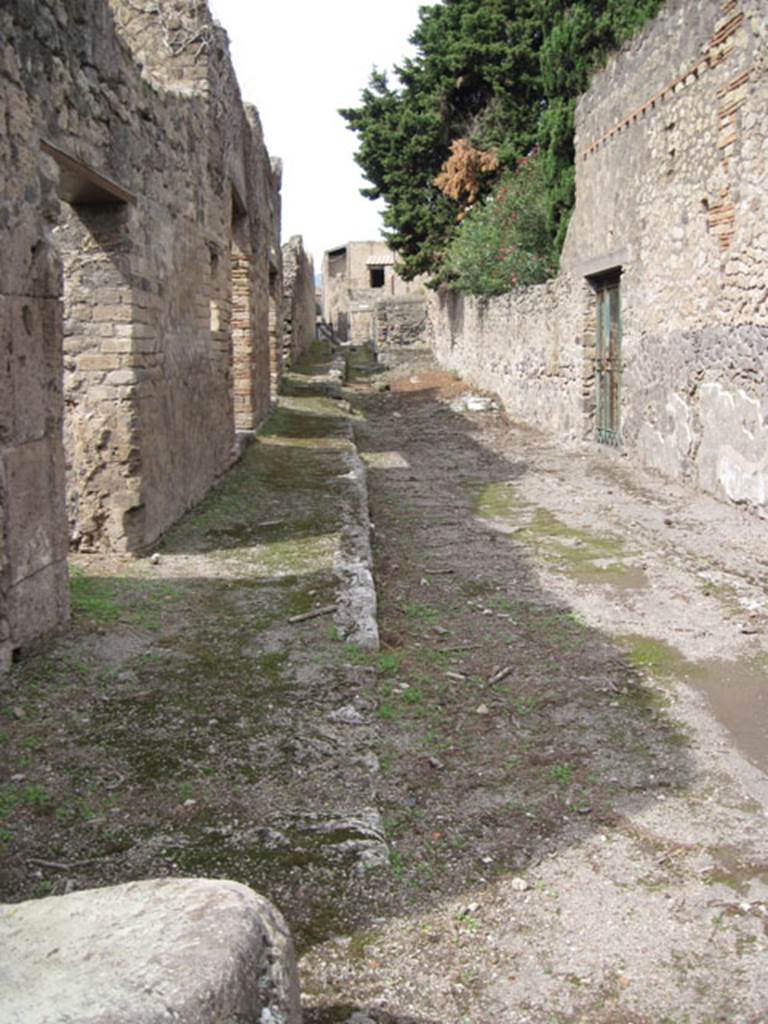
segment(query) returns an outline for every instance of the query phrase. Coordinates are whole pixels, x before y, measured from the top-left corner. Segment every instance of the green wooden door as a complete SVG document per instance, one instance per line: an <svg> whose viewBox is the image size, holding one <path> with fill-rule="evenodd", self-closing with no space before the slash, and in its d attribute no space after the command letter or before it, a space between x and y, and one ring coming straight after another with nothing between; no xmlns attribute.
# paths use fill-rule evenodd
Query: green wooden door
<svg viewBox="0 0 768 1024"><path fill-rule="evenodd" d="M596 282L597 313L596 332L596 362L595 371L596 393L596 419L597 441L619 447L621 444L620 415L620 390L622 366L621 355L621 328L619 278L615 277Z"/></svg>

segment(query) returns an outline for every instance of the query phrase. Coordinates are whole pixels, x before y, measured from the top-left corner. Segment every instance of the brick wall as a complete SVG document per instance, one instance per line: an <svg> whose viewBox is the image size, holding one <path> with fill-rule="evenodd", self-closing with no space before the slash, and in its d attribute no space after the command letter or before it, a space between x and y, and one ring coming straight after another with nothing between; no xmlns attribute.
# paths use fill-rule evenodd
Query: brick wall
<svg viewBox="0 0 768 1024"><path fill-rule="evenodd" d="M236 429L256 427L269 406L268 318L270 254L279 251L279 178L266 152L256 111L243 106L228 54L227 41L200 0L175 0L160 7L151 0L87 0L71 5L42 0L33 5L11 0L0 8L0 111L6 131L0 137L0 242L5 256L0 273L0 658L66 615L67 518L72 541L81 548L142 551L207 489L232 460Z"/></svg>

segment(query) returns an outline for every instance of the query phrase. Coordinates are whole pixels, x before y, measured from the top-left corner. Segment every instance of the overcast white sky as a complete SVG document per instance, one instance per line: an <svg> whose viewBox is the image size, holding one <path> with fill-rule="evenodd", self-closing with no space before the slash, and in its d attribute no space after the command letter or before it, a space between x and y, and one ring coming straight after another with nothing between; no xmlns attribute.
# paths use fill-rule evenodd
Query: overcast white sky
<svg viewBox="0 0 768 1024"><path fill-rule="evenodd" d="M417 23L420 0L271 0L270 4L244 0L208 0L213 14L229 33L232 54L243 97L259 109L270 155L283 158L283 241L294 234L303 234L305 248L313 254L318 272L323 251L351 240L375 239L380 235L379 205L359 195L359 189L366 184L353 157L357 139L337 113L338 108L357 105L373 65L386 70L412 51L407 41Z"/></svg>

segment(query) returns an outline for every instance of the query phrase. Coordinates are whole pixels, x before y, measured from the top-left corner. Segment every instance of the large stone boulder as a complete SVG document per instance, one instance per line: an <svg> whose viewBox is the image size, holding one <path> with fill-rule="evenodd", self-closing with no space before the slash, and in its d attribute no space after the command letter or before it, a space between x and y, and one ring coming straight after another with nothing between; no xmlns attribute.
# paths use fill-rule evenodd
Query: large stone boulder
<svg viewBox="0 0 768 1024"><path fill-rule="evenodd" d="M3 1024L218 1024L300 1024L301 1016L295 958L288 929L277 909L250 889L234 882L197 879L166 879L131 883L0 907L0 1018Z"/></svg>

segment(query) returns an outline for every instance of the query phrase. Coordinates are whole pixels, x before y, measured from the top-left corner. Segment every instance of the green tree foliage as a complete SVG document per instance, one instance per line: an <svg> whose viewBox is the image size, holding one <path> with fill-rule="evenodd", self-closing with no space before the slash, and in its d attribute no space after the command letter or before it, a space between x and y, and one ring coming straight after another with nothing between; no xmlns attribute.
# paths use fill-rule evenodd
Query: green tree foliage
<svg viewBox="0 0 768 1024"><path fill-rule="evenodd" d="M466 139L476 148L497 151L501 173L512 170L539 143L548 252L560 250L573 200L573 113L576 97L587 87L591 71L618 45L657 11L663 0L445 0L440 4L420 8L418 24L411 39L417 54L395 69L396 85L375 69L357 107L340 111L359 141L357 160L371 185L362 194L385 200L384 223L388 240L397 253L406 278L425 272L435 280L444 280L446 255L458 228L457 205L434 184L456 139Z"/></svg>

